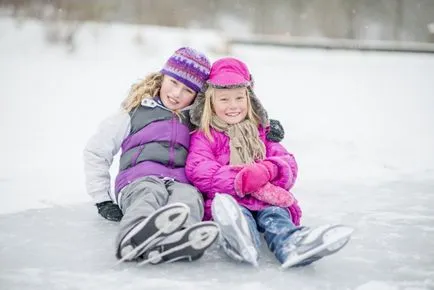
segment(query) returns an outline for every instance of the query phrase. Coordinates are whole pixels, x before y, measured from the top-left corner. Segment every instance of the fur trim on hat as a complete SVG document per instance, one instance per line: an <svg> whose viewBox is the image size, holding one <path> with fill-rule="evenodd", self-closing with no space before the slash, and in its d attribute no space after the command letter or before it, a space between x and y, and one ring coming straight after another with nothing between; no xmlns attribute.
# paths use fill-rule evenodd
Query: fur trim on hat
<svg viewBox="0 0 434 290"><path fill-rule="evenodd" d="M195 99L195 100L191 106L189 113L190 113L190 119L191 123L197 127L200 127L201 119L205 102L205 95L203 92L199 93Z"/></svg>

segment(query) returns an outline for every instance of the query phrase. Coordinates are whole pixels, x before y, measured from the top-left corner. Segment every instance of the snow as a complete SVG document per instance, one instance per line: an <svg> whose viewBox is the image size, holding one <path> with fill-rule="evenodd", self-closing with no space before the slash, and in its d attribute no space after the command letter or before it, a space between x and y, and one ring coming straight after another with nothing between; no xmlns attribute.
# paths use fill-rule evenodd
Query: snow
<svg viewBox="0 0 434 290"><path fill-rule="evenodd" d="M264 247L259 270L231 262L214 246L200 261L138 268L131 264L115 266L114 241L117 225L100 218L85 191L82 158L83 147L102 119L117 109L132 83L152 71L158 70L168 56L179 46L190 45L207 52L213 61L220 56L217 52L224 46L222 37L213 31L172 29L114 24L106 25L90 23L80 26L77 32L75 51L71 53L66 46L49 44L45 41L47 25L34 21L26 21L20 25L8 18L0 18L0 131L2 136L0 178L0 289L229 289L306 289L409 290L434 289L434 153L434 97L434 55L349 52L239 46L233 48L232 54L245 60L249 65L256 81L256 91L269 111L270 116L281 121L286 129L285 146L296 155L300 168L299 180L294 191L304 210L304 225L340 222L354 226L356 230L352 240L344 250L309 267L284 271L279 270L277 262Z"/></svg>

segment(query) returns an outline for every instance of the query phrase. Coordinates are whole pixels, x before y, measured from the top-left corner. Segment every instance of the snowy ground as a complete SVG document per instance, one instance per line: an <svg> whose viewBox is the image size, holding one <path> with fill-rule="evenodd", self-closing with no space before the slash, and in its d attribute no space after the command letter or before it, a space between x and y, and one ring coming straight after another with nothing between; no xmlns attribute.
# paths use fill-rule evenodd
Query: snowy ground
<svg viewBox="0 0 434 290"><path fill-rule="evenodd" d="M152 27L142 28L132 26L88 24L79 30L76 51L72 54L62 47L46 44L44 25L29 21L19 25L9 19L0 18L0 150L2 165L0 169L0 289L229 289L305 289L410 290L434 288L434 119L434 55L369 53L244 47L235 47L232 53L248 62L255 77L257 92L273 117L282 121L286 130L285 144L297 157L300 167L300 177L295 190L304 210L304 224L311 225L332 222L343 222L354 226L357 230L350 244L341 253L303 269L280 271L274 258L264 250L260 270L232 263L214 247L200 262L137 268L131 264L115 267L113 241L118 225L99 218L84 189L81 154L86 140L95 130L100 120L115 110L126 95L132 82L159 68L172 51L182 45L192 45L207 52L213 60L220 56L215 52L222 44L220 37L213 32L192 30L170 30ZM137 41L138 31L142 37L141 45Z"/></svg>

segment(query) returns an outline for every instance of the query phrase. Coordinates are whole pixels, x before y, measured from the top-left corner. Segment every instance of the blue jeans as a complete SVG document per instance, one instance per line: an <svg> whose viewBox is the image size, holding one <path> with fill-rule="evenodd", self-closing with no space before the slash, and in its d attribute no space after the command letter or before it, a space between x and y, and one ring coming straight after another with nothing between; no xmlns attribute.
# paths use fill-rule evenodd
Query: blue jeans
<svg viewBox="0 0 434 290"><path fill-rule="evenodd" d="M246 208L241 206L241 209L248 223L250 231L253 237L254 242L258 250L260 247L260 232L264 234L264 238L268 247L274 254L281 263L285 262L288 255L285 245L287 244L290 237L293 233L300 229L300 227L295 226L292 220L289 212L285 209L279 207L271 206L259 211L251 211Z"/></svg>

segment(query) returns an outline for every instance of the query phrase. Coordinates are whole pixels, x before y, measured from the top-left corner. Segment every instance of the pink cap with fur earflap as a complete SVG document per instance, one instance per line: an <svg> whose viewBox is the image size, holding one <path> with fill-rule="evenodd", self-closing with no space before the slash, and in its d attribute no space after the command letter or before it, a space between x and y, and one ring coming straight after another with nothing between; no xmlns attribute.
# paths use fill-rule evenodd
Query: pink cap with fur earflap
<svg viewBox="0 0 434 290"><path fill-rule="evenodd" d="M269 122L267 113L260 101L256 96L253 89L254 81L245 63L233 57L225 57L214 62L211 67L209 78L203 90L195 100L190 110L190 120L195 126L200 127L201 125L201 118L203 113L205 102L205 93L208 88L226 89L247 87L247 89L253 110L259 117L260 124L265 128L269 126Z"/></svg>
<svg viewBox="0 0 434 290"><path fill-rule="evenodd" d="M251 85L251 78L250 73L245 63L235 58L230 57L226 57L218 60L214 62L211 68L210 76L207 83L212 86L225 88L226 87L242 87Z"/></svg>

